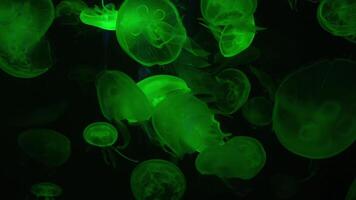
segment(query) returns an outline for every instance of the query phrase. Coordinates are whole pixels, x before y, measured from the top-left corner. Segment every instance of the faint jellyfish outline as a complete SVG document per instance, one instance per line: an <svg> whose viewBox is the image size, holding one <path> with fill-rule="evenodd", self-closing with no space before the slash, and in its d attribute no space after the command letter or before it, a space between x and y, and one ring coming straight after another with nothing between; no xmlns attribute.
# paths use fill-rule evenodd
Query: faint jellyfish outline
<svg viewBox="0 0 356 200"><path fill-rule="evenodd" d="M34 183L31 187L31 190L30 190L33 195L36 196L36 199L42 199L42 198L46 200L55 200L55 197L62 195L63 191L63 189L58 185L54 183L50 182L40 182L35 184Z"/></svg>

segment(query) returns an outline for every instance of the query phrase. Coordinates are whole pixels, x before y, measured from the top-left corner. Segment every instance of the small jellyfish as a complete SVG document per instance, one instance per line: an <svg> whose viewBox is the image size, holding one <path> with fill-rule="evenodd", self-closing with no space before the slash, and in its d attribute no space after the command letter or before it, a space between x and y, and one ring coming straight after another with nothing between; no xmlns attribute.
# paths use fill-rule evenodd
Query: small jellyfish
<svg viewBox="0 0 356 200"><path fill-rule="evenodd" d="M262 144L254 138L245 136L235 136L222 145L217 145L206 148L205 150L199 153L195 161L196 168L201 174L206 175L215 175L221 178L239 178L245 180L251 179L257 175L261 170L264 166L266 161L266 154Z"/></svg>
<svg viewBox="0 0 356 200"><path fill-rule="evenodd" d="M41 163L42 163L48 166L53 166L55 167L63 165L69 158L71 151L71 145L70 141L67 137L56 131L48 129L30 129L21 133L18 137L18 145L27 155Z"/></svg>
<svg viewBox="0 0 356 200"><path fill-rule="evenodd" d="M345 200L356 200L356 177L351 184L350 186L347 194Z"/></svg>
<svg viewBox="0 0 356 200"><path fill-rule="evenodd" d="M250 99L246 102L242 108L242 114L245 119L251 124L255 126L264 126L270 124L272 121L273 103L265 97L261 96L257 96L259 97L254 97Z"/></svg>
<svg viewBox="0 0 356 200"><path fill-rule="evenodd" d="M170 93L178 91L186 92L190 92L190 90L184 80L174 76L168 75L155 75L146 78L138 82L137 85L143 92L147 97L153 106L154 108L170 94Z"/></svg>
<svg viewBox="0 0 356 200"><path fill-rule="evenodd" d="M163 149L172 154L174 156L180 158L185 154L198 151L199 153L209 146L223 143L223 140L225 136L220 129L219 122L216 121L214 117L214 113L210 110L206 104L191 94L182 92L177 92L166 97L165 100L158 104L152 116L152 121L153 127L156 132L161 145L163 148L168 147L168 149Z"/></svg>
<svg viewBox="0 0 356 200"><path fill-rule="evenodd" d="M152 112L152 106L146 96L129 76L122 72L118 71L111 70L106 70L99 75L96 81L96 86L98 99L100 106L101 111L107 120L115 122L122 120L126 120L132 123L140 122L148 120L151 116Z"/></svg>
<svg viewBox="0 0 356 200"><path fill-rule="evenodd" d="M280 143L291 152L304 157L314 159L322 159L331 157L340 153L350 146L356 139L356 119L354 115L356 111L356 95L354 74L356 74L356 63L345 59L335 59L322 61L300 69L286 77L277 90L273 114L273 128Z"/></svg>
<svg viewBox="0 0 356 200"><path fill-rule="evenodd" d="M176 60L182 49L186 41L187 35L176 7L168 0L125 0L119 9L117 19L116 35L121 48L133 59L143 65L149 67L155 65L165 65Z"/></svg>
<svg viewBox="0 0 356 200"><path fill-rule="evenodd" d="M112 125L110 123L104 122L95 122L90 124L84 129L83 133L83 137L86 142L91 145L97 147L101 148L103 154L104 160L106 164L111 165L115 168L116 164L113 153L115 152L124 158L135 163L139 161L137 161L129 158L120 152L120 149L125 149L129 141L125 141L124 145L119 146L114 146L116 143L118 139L118 132L116 128ZM120 130L122 131L126 131L128 130L122 129ZM127 133L122 133L125 134Z"/></svg>
<svg viewBox="0 0 356 200"><path fill-rule="evenodd" d="M63 192L61 187L56 184L49 182L40 182L40 183L33 184L31 188L31 192L35 197L36 195L36 199L41 200L39 199L49 200L53 200L57 197L61 195Z"/></svg>
<svg viewBox="0 0 356 200"><path fill-rule="evenodd" d="M131 175L130 181L131 187L132 192L136 200L161 199L179 200L182 199L186 189L186 183L185 176L177 166L170 162L164 160L158 159L151 159L143 162L136 166Z"/></svg>

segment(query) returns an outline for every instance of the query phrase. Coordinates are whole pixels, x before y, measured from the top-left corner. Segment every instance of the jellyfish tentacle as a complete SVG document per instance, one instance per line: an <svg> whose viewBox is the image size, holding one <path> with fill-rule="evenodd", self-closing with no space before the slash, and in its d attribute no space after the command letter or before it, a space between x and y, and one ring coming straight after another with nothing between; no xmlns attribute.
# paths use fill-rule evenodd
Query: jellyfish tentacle
<svg viewBox="0 0 356 200"><path fill-rule="evenodd" d="M128 148L126 147L130 144L131 138L131 134L130 134L128 129L126 125L121 121L119 120L115 120L115 122L114 122L119 133L121 133L123 143L121 145L117 145L118 150L119 149L123 149Z"/></svg>
<svg viewBox="0 0 356 200"><path fill-rule="evenodd" d="M122 153L116 148L114 148L114 151L124 158L134 163L139 163L139 161L137 160L132 159L128 157Z"/></svg>

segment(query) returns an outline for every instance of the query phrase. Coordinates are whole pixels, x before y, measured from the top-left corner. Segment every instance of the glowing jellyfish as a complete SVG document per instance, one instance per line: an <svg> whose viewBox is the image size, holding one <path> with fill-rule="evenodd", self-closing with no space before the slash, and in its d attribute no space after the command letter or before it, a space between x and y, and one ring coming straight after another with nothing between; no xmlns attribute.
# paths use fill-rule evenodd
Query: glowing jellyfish
<svg viewBox="0 0 356 200"><path fill-rule="evenodd" d="M18 136L18 144L20 147L27 155L43 164L50 166L60 166L64 164L68 159L70 155L71 151L71 145L70 141L67 137L56 131L48 129L31 129L23 132Z"/></svg>
<svg viewBox="0 0 356 200"><path fill-rule="evenodd" d="M155 107L169 95L170 93L178 91L186 92L190 92L190 90L184 80L174 76L168 75L155 75L144 79L137 83L137 86L142 90L149 100L154 107Z"/></svg>
<svg viewBox="0 0 356 200"><path fill-rule="evenodd" d="M1 0L0 5L0 68L5 72L12 76L19 78L32 78L40 75L44 73L52 66L52 62L50 52L49 42L43 38L45 34L52 23L54 18L54 7L51 0L25 0L21 1L17 0Z"/></svg>
<svg viewBox="0 0 356 200"><path fill-rule="evenodd" d="M347 194L345 200L356 200L356 177L351 184Z"/></svg>
<svg viewBox="0 0 356 200"><path fill-rule="evenodd" d="M83 133L83 137L86 142L91 145L97 147L101 148L104 157L104 161L109 165L111 164L115 169L116 165L116 164L113 153L115 152L116 153L128 160L134 162L138 162L136 161L131 159L126 156L119 151L119 149L121 149L126 148L126 144L128 144L126 141L123 146L114 146L118 139L118 132L116 128L112 125L110 123L104 122L95 122L90 124L84 129Z"/></svg>
<svg viewBox="0 0 356 200"><path fill-rule="evenodd" d="M254 97L250 99L246 102L242 108L242 113L245 119L251 124L257 126L264 126L269 124L272 122L272 118L273 106L272 102L265 97L261 96L257 97Z"/></svg>
<svg viewBox="0 0 356 200"><path fill-rule="evenodd" d="M217 82L218 86L214 91L216 100L215 107L216 105L216 110L224 114L231 114L237 111L247 101L251 88L250 82L245 74L241 71L237 69L229 68L222 71L215 77Z"/></svg>
<svg viewBox="0 0 356 200"><path fill-rule="evenodd" d="M356 63L348 60L339 59L329 60L316 63L301 69L291 74L282 82L277 91L273 113L273 128L279 141L285 148L294 153L301 156L313 159L321 159L331 157L340 153L351 145L356 140L356 118L354 114L356 111L356 90L355 85Z"/></svg>
<svg viewBox="0 0 356 200"><path fill-rule="evenodd" d="M188 93L178 92L165 97L167 98L158 105L152 117L152 121L154 129L157 133L158 139L163 147L168 147L167 151L173 153L173 155L179 158L187 153L200 152L209 146L223 143L224 134L220 131L219 123L214 118L214 114L205 103Z"/></svg>
<svg viewBox="0 0 356 200"><path fill-rule="evenodd" d="M116 33L118 41L122 49L132 58L144 66L163 65L173 62L179 55L186 41L186 32L178 12L174 5L168 0L125 0L119 9L117 19L117 26Z"/></svg>
<svg viewBox="0 0 356 200"><path fill-rule="evenodd" d="M318 20L323 29L332 34L336 36L347 37L356 37L356 2L353 0L322 0L318 6L317 17Z"/></svg>
<svg viewBox="0 0 356 200"><path fill-rule="evenodd" d="M116 10L115 5L111 3L109 4L104 5L104 0L102 0L102 8L97 7L96 4L94 8L86 8L80 12L80 20L85 24L96 27L102 29L111 31L115 31L116 29L116 24L118 11Z"/></svg>
<svg viewBox="0 0 356 200"><path fill-rule="evenodd" d="M131 189L136 200L161 199L179 200L182 199L186 189L186 181L184 175L178 167L172 163L164 160L158 159L151 159L143 162L136 166L131 175Z"/></svg>
<svg viewBox="0 0 356 200"><path fill-rule="evenodd" d="M266 154L264 149L261 143L257 140L251 137L243 136L236 136L231 139L227 141L224 145L217 145L206 148L204 151L200 152L196 159L195 164L196 168L201 174L208 175L215 175L221 178L239 178L245 180L251 179L257 175L265 165L266 158Z"/></svg>
<svg viewBox="0 0 356 200"><path fill-rule="evenodd" d="M40 182L40 183L33 184L31 188L31 192L35 197L36 195L36 199L53 200L57 197L61 195L62 193L63 192L61 187L56 184L49 182Z"/></svg>
<svg viewBox="0 0 356 200"><path fill-rule="evenodd" d="M136 84L129 76L122 72L118 71L112 71L108 70L101 73L96 80L96 84L97 94L101 110L106 119L110 121L116 122L122 120L127 120L132 123L146 121L151 117L152 111L152 106L146 96L139 88Z"/></svg>

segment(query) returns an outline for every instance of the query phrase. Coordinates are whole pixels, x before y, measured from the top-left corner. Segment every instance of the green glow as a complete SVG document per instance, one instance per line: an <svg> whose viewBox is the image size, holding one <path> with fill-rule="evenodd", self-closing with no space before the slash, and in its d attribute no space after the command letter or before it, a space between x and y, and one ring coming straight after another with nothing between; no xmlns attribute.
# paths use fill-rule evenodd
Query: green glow
<svg viewBox="0 0 356 200"><path fill-rule="evenodd" d="M168 0L125 0L119 9L117 19L117 26L116 33L118 41L122 49L132 58L144 66L163 65L173 62L178 56L186 41L186 32L178 12L174 5Z"/></svg>
<svg viewBox="0 0 356 200"><path fill-rule="evenodd" d="M32 185L31 189L31 193L36 196L37 199L42 198L43 198L46 200L54 200L54 198L60 196L62 193L62 188L56 184L49 182L42 182Z"/></svg>
<svg viewBox="0 0 356 200"><path fill-rule="evenodd" d="M200 153L196 159L195 164L196 168L201 174L208 175L215 175L221 178L238 178L242 179L247 180L251 179L257 175L265 165L266 158L266 154L264 149L261 143L257 140L251 137L243 136L235 136L223 145L217 145L209 147Z"/></svg>
<svg viewBox="0 0 356 200"><path fill-rule="evenodd" d="M55 7L56 17L59 17L68 15L72 15L79 16L81 12L85 10L85 9L89 9L86 3L81 0L63 0Z"/></svg>
<svg viewBox="0 0 356 200"><path fill-rule="evenodd" d="M131 189L136 200L157 199L163 199L178 200L182 199L186 189L186 181L184 175L179 168L172 163L164 160L158 159L151 159L143 162L136 166L131 175L130 184L131 182Z"/></svg>
<svg viewBox="0 0 356 200"><path fill-rule="evenodd" d="M85 129L83 133L84 140L88 143L94 146L101 147L107 147L111 146L115 143L116 143L118 137L118 133L115 127L112 125L106 122L94 122L96 123L89 124Z"/></svg>
<svg viewBox="0 0 356 200"><path fill-rule="evenodd" d="M112 71L108 70L101 73L98 77L96 81L97 95L101 110L106 119L110 121L114 121L127 120L130 122L139 122L147 120L151 117L152 111L152 106L147 98L144 93L140 90L136 84L129 76L122 72L118 71Z"/></svg>
<svg viewBox="0 0 356 200"><path fill-rule="evenodd" d="M254 97L250 99L246 102L242 108L242 113L245 119L251 124L257 126L264 126L269 124L272 122L272 118L273 106L272 102L265 97L259 96L261 97Z"/></svg>
<svg viewBox="0 0 356 200"><path fill-rule="evenodd" d="M18 144L21 149L28 155L32 158L46 165L51 166L59 166L64 164L69 158L71 151L71 144L69 139L56 131L48 129L32 129L22 132L18 137Z"/></svg>
<svg viewBox="0 0 356 200"><path fill-rule="evenodd" d="M190 90L185 81L177 77L169 75L153 75L155 76L148 77L144 79L137 83L137 85L143 92L148 98L154 108L170 94L170 93L178 91L186 92L190 92Z"/></svg>
<svg viewBox="0 0 356 200"><path fill-rule="evenodd" d="M332 157L338 154L350 146L356 140L356 119L354 115L356 111L355 104L356 100L355 87L356 82L354 76L356 73L356 63L342 59L336 59L328 61L322 61L301 69L291 74L282 82L277 91L273 113L273 128L279 141L285 148L294 153L301 156L313 159L320 159Z"/></svg>
<svg viewBox="0 0 356 200"><path fill-rule="evenodd" d="M192 153L196 151L200 152L209 146L223 143L223 135L220 129L219 124L214 118L214 113L210 110L206 104L195 97L191 94L187 93L177 92L177 93L169 95L166 99L159 104L153 114L152 119L153 126L158 136L158 139L163 147L168 147L170 151L172 151L175 156L180 157L187 153Z"/></svg>
<svg viewBox="0 0 356 200"><path fill-rule="evenodd" d="M355 200L356 198L356 177L351 184L347 194L345 200Z"/></svg>
<svg viewBox="0 0 356 200"><path fill-rule="evenodd" d="M3 0L0 3L0 68L5 72L12 76L19 78L31 78L36 77L46 72L52 65L52 61L50 55L50 50L48 42L43 37L52 23L54 18L54 7L51 0L27 0L23 1Z"/></svg>
<svg viewBox="0 0 356 200"><path fill-rule="evenodd" d="M104 5L104 2L101 9L96 4L94 8L86 8L81 11L80 15L80 19L82 23L102 29L111 31L115 31L116 29L116 24L118 11L116 9L114 4L110 4Z"/></svg>

